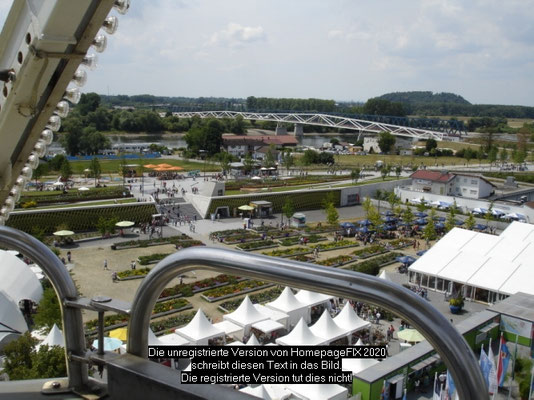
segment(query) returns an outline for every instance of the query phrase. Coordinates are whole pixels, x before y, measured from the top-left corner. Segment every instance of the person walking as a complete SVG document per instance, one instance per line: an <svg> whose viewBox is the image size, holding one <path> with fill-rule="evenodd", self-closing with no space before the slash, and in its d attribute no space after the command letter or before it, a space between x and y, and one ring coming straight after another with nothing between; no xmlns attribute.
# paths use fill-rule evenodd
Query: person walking
<svg viewBox="0 0 534 400"><path fill-rule="evenodd" d="M71 262L71 258L72 256L70 251L68 251L67 254L67 259L69 263Z"/></svg>
<svg viewBox="0 0 534 400"><path fill-rule="evenodd" d="M137 261L133 260L131 262L131 269L134 270L136 269L136 262Z"/></svg>
<svg viewBox="0 0 534 400"><path fill-rule="evenodd" d="M106 258L104 261L104 270L108 270L108 263Z"/></svg>

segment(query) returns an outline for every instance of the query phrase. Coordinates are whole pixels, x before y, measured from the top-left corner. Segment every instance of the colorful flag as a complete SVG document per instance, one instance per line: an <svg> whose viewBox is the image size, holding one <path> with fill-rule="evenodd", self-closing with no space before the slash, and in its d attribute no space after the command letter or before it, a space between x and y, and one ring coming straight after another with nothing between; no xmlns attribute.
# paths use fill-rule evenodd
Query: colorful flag
<svg viewBox="0 0 534 400"><path fill-rule="evenodd" d="M433 391L433 400L441 400L441 387L440 382L437 376L437 373L435 373L435 377Z"/></svg>
<svg viewBox="0 0 534 400"><path fill-rule="evenodd" d="M504 385L505 378L510 358L510 353L506 344L506 342L502 336L501 337L500 350L498 359L497 372L497 376L498 386L501 387Z"/></svg>
<svg viewBox="0 0 534 400"><path fill-rule="evenodd" d="M485 352L483 347L482 346L480 357L480 367L484 378L486 383L486 386L489 387L489 377L491 368L491 364L487 355Z"/></svg>
<svg viewBox="0 0 534 400"><path fill-rule="evenodd" d="M447 371L447 382L446 387L449 398L453 399L453 395L456 389L455 386L452 376L448 370Z"/></svg>
<svg viewBox="0 0 534 400"><path fill-rule="evenodd" d="M491 339L488 353L488 357L490 364L490 368L488 380L488 390L490 395L492 395L498 391L497 372L496 370L495 359L491 346Z"/></svg>

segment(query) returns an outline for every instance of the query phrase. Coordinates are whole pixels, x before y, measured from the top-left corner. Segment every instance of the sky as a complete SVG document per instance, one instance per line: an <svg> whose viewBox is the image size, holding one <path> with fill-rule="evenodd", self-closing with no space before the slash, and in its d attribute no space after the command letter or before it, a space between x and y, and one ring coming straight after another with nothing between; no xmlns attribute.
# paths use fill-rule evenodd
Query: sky
<svg viewBox="0 0 534 400"><path fill-rule="evenodd" d="M534 106L534 0L374 0L132 0L129 14L119 15L119 29L108 41L108 49L99 56L99 67L90 73L84 91L105 94L145 94L193 97L288 97L362 101L389 92L419 90L456 93L475 104L512 104ZM12 0L0 0L0 24L5 20Z"/></svg>

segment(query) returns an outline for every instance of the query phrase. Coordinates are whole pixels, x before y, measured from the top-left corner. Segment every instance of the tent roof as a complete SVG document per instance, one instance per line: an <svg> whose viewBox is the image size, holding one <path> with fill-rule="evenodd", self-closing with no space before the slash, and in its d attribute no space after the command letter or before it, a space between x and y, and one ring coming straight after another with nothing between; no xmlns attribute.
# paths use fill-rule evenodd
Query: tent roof
<svg viewBox="0 0 534 400"><path fill-rule="evenodd" d="M247 326L260 321L268 319L266 315L261 314L254 306L247 295L238 308L232 313L223 316L224 319L232 322L242 327Z"/></svg>
<svg viewBox="0 0 534 400"><path fill-rule="evenodd" d="M254 334L253 333L247 342L246 345L249 346L260 346L261 344L258 340Z"/></svg>
<svg viewBox="0 0 534 400"><path fill-rule="evenodd" d="M250 385L242 389L240 389L240 392L246 393L252 396L263 399L267 400L271 400L273 399L266 390L263 385L261 385L254 388L253 389Z"/></svg>
<svg viewBox="0 0 534 400"><path fill-rule="evenodd" d="M377 276L381 279L392 282L392 280L389 274L384 270Z"/></svg>
<svg viewBox="0 0 534 400"><path fill-rule="evenodd" d="M350 334L351 330L344 329L338 326L333 320L330 315L329 311L325 309L319 319L314 325L310 327L311 332L317 336L325 339L330 342Z"/></svg>
<svg viewBox="0 0 534 400"><path fill-rule="evenodd" d="M39 347L43 345L54 346L58 346L65 347L64 344L64 338L62 332L57 326L55 323L47 336L42 343L39 344Z"/></svg>
<svg viewBox="0 0 534 400"><path fill-rule="evenodd" d="M342 370L351 371L355 375L360 372L374 365L379 363L379 361L372 359L352 359L346 358L342 360Z"/></svg>
<svg viewBox="0 0 534 400"><path fill-rule="evenodd" d="M360 318L356 313L348 302L347 302L340 313L336 316L333 320L338 326L349 331L353 332L370 326L370 323Z"/></svg>
<svg viewBox="0 0 534 400"><path fill-rule="evenodd" d="M6 251L0 250L0 290L4 290L16 303L24 299L29 299L37 303L41 300L43 294L43 290L39 280L29 267L22 260Z"/></svg>
<svg viewBox="0 0 534 400"><path fill-rule="evenodd" d="M327 295L315 292L302 289L295 296L296 299L302 303L306 304L308 306L315 306L319 304L324 303L328 301L334 297Z"/></svg>
<svg viewBox="0 0 534 400"><path fill-rule="evenodd" d="M17 333L25 333L28 329L26 322L18 306L8 294L4 291L0 289L0 322L6 326L1 330L6 330L10 328Z"/></svg>
<svg viewBox="0 0 534 400"><path fill-rule="evenodd" d="M224 331L227 335L230 335L237 332L241 331L243 328L240 326L230 321L223 320L221 322L213 324L213 326L220 330Z"/></svg>
<svg viewBox="0 0 534 400"><path fill-rule="evenodd" d="M272 309L262 305L258 304L254 304L254 306L258 312L265 315L271 319L271 320L279 322L286 322L289 317L289 315L285 313L278 310Z"/></svg>
<svg viewBox="0 0 534 400"><path fill-rule="evenodd" d="M261 321L256 323L252 325L252 327L260 331L265 333L269 333L277 330L285 328L286 327L282 324L278 322L269 319L267 320Z"/></svg>
<svg viewBox="0 0 534 400"><path fill-rule="evenodd" d="M190 341L189 341L183 337L175 333L171 333L171 334L164 335L157 338L159 339L160 345L174 345L172 346L186 345L190 344Z"/></svg>
<svg viewBox="0 0 534 400"><path fill-rule="evenodd" d="M526 267L534 257L534 225L513 221L499 236L490 235L485 233L468 231L460 228L455 228L446 235L432 248L409 267L410 271L437 277L500 293L511 295L519 291L534 295L534 288L530 283L534 278L534 269Z"/></svg>
<svg viewBox="0 0 534 400"><path fill-rule="evenodd" d="M286 313L297 310L307 308L307 305L299 301L295 296L289 287L286 287L277 299L271 302L266 304L267 307L276 309L282 311Z"/></svg>
<svg viewBox="0 0 534 400"><path fill-rule="evenodd" d="M190 341L195 342L201 340L225 335L224 331L220 330L215 327L210 323L200 308L196 314L194 318L189 322L189 324L182 328L176 329L175 333L181 336Z"/></svg>
<svg viewBox="0 0 534 400"><path fill-rule="evenodd" d="M342 399L345 400L347 396L348 389L340 385L334 384L298 384L296 385L292 385L287 387L287 391L288 390L296 395L300 398L303 398L309 400L338 400Z"/></svg>
<svg viewBox="0 0 534 400"><path fill-rule="evenodd" d="M306 324L302 317L300 320L290 333L287 335L276 339L276 343L282 345L316 345L325 344L329 342L313 334Z"/></svg>

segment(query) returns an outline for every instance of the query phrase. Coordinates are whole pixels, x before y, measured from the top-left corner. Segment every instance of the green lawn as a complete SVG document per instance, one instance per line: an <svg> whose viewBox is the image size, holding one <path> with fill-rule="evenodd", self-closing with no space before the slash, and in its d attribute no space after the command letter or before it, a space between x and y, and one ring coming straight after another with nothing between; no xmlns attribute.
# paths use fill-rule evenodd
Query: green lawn
<svg viewBox="0 0 534 400"><path fill-rule="evenodd" d="M428 166L441 166L442 164L447 165L462 165L466 163L466 159L455 157L441 157L407 156L391 155L373 154L369 154L364 156L352 155L336 155L335 158L338 165L348 168L357 166L361 167L365 165L370 166L368 165L374 166L375 162L380 160L387 164L404 166L413 165L418 166L422 164ZM472 165L478 164L480 161L474 159L469 162ZM482 160L482 163L487 163L487 160Z"/></svg>
<svg viewBox="0 0 534 400"><path fill-rule="evenodd" d="M211 172L215 171L217 172L221 170L220 166L212 163L205 163L192 162L184 160L169 159L163 158L156 159L126 160L126 164L129 165L139 164L142 162L143 165L151 164L155 165L160 164L169 164L169 165L182 167L184 172L195 170L203 172L204 170ZM99 160L103 175L112 173L116 174L120 171L121 160ZM83 175L84 173L84 169L89 168L91 161L73 161L71 164L74 174ZM145 167L145 173L152 171Z"/></svg>
<svg viewBox="0 0 534 400"><path fill-rule="evenodd" d="M134 203L138 201L134 198L128 198L124 199L109 200L93 201L88 201L82 202L63 205L53 205L33 208L23 209L16 209L19 210L34 210L64 208L71 208L85 206L96 206L116 204Z"/></svg>

